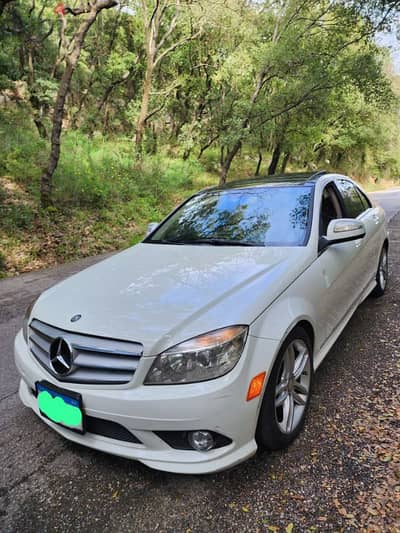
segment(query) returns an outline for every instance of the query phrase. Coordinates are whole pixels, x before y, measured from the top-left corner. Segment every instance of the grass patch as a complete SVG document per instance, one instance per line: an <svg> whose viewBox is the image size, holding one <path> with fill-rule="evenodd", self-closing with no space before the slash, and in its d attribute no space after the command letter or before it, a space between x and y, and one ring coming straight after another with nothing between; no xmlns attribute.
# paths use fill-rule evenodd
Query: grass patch
<svg viewBox="0 0 400 533"><path fill-rule="evenodd" d="M143 238L148 222L159 221L176 205L189 195L203 187L217 183L217 175L209 173L196 159L180 160L162 154L145 158L139 164L134 157L134 149L131 139L106 139L100 135L90 138L77 131L66 132L63 136L62 151L54 179L54 207L44 210L39 206L40 177L48 156L49 144L40 139L34 127L22 112L0 112L0 247L2 255L1 272L10 274L27 271L81 257L89 256L130 246Z"/></svg>

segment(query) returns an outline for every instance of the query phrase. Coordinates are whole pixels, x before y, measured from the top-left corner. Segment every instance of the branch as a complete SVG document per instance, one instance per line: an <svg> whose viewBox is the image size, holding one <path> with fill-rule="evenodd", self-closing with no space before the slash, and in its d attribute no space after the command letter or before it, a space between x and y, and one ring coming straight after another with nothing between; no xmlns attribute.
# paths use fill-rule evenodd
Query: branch
<svg viewBox="0 0 400 533"><path fill-rule="evenodd" d="M291 103L277 112L272 114L264 120L258 123L257 128L272 120L287 113L291 110L298 107L303 103L308 100L309 97L315 93L324 90L329 90L335 87L332 85L327 85L323 86L315 86L313 87L299 98L296 102ZM254 116L250 118L255 118Z"/></svg>
<svg viewBox="0 0 400 533"><path fill-rule="evenodd" d="M195 39L202 33L202 29L197 32L189 37L187 37L175 43L163 51L156 59L154 63L154 67L155 67L170 53L178 47L185 43Z"/></svg>
<svg viewBox="0 0 400 533"><path fill-rule="evenodd" d="M160 4L159 0L156 0L156 3L151 15L151 16L148 23L148 28L150 28L153 22L159 8L159 4ZM144 2L143 3L144 5Z"/></svg>
<svg viewBox="0 0 400 533"><path fill-rule="evenodd" d="M74 16L78 16L83 14L87 14L92 12L97 13L104 9L108 9L114 7L118 5L118 0L95 0L94 4L87 3L86 7L72 8L66 6L64 10L65 12Z"/></svg>
<svg viewBox="0 0 400 533"><path fill-rule="evenodd" d="M171 86L166 89L162 91L151 91L151 95L154 96L169 96L170 93L174 90L180 87L181 83L181 82L178 81L177 83L173 83Z"/></svg>
<svg viewBox="0 0 400 533"><path fill-rule="evenodd" d="M61 27L60 32L60 36L58 46L58 50L57 57L52 69L51 76L53 78L55 77L58 66L64 61L66 54L66 43L65 32L67 24L67 21L65 17L60 17Z"/></svg>
<svg viewBox="0 0 400 533"><path fill-rule="evenodd" d="M42 44L52 33L54 29L54 27L52 23L50 23L50 27L49 29L43 36L39 41L40 44Z"/></svg>
<svg viewBox="0 0 400 533"><path fill-rule="evenodd" d="M175 14L171 21L167 31L165 33L156 47L156 49L155 53L158 54L158 53L170 35L171 35L175 28L177 24L178 15L176 14Z"/></svg>
<svg viewBox="0 0 400 533"><path fill-rule="evenodd" d="M200 159L205 151L221 136L218 134L217 134L213 137L202 147L201 148L198 155L198 159Z"/></svg>
<svg viewBox="0 0 400 533"><path fill-rule="evenodd" d="M35 9L35 0L33 0L32 3L32 5L28 11L28 15L30 18L32 14Z"/></svg>
<svg viewBox="0 0 400 533"><path fill-rule="evenodd" d="M103 97L97 107L97 110L100 112L105 103L106 103L112 92L117 86L121 85L127 81L132 75L134 71L135 70L131 70L123 75L121 78L111 83L104 93Z"/></svg>
<svg viewBox="0 0 400 533"><path fill-rule="evenodd" d="M154 109L146 115L144 121L146 124L148 120L153 116L164 108L166 104L165 100L161 105Z"/></svg>

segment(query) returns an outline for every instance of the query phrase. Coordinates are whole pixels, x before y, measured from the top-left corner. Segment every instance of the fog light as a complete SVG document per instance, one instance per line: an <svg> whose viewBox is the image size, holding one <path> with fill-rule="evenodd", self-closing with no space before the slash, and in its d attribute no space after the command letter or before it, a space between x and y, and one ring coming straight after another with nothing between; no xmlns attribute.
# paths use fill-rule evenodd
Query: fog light
<svg viewBox="0 0 400 533"><path fill-rule="evenodd" d="M197 451L207 451L213 448L215 443L214 438L211 432L202 430L193 431L188 434L188 440L193 449Z"/></svg>

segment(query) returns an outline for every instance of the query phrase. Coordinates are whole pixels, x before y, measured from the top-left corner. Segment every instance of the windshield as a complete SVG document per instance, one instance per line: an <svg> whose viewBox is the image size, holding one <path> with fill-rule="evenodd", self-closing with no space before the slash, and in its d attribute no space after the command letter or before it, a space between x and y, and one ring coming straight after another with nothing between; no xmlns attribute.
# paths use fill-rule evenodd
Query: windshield
<svg viewBox="0 0 400 533"><path fill-rule="evenodd" d="M307 240L312 192L312 186L270 186L256 188L207 191L190 199L166 220L145 242L167 244L199 244L241 246L298 246L305 245Z"/></svg>

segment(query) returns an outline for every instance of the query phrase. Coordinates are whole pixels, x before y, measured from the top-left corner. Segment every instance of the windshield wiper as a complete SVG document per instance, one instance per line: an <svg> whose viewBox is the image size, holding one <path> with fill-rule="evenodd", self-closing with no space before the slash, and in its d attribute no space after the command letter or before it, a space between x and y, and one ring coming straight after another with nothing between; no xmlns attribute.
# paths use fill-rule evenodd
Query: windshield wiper
<svg viewBox="0 0 400 533"><path fill-rule="evenodd" d="M260 247L265 246L257 242L246 241L242 241L230 239L216 238L201 238L197 239L183 240L159 239L152 239L145 242L157 244L185 245L201 245L224 246L245 246L252 247L256 246Z"/></svg>
<svg viewBox="0 0 400 533"><path fill-rule="evenodd" d="M197 239L182 241L177 241L186 244L201 244L217 246L263 246L258 243L247 241L241 241L229 239L217 238L201 238Z"/></svg>
<svg viewBox="0 0 400 533"><path fill-rule="evenodd" d="M187 244L187 242L182 240L178 240L160 239L152 239L144 241L148 243L161 244L175 244L180 245Z"/></svg>

